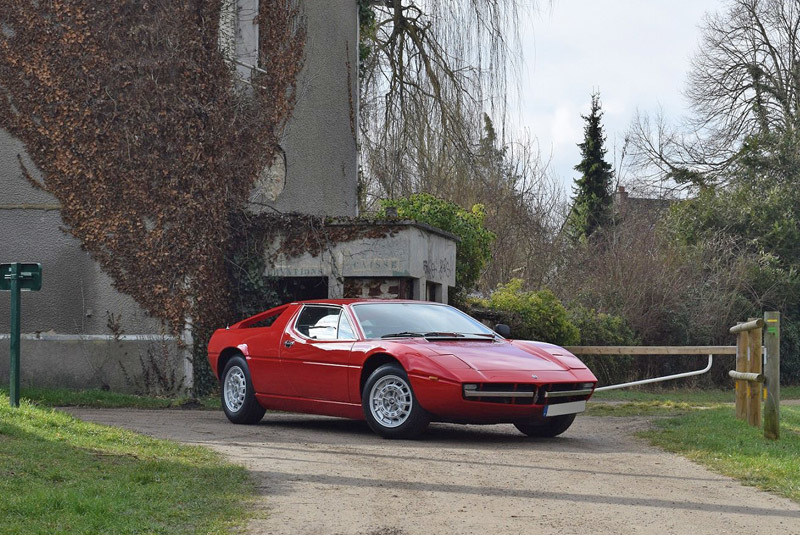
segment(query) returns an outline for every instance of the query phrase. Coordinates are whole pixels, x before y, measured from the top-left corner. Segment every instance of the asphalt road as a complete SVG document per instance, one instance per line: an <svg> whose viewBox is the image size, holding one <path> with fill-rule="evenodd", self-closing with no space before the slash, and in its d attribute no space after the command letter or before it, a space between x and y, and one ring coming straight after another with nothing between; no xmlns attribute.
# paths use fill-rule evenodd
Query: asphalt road
<svg viewBox="0 0 800 535"><path fill-rule="evenodd" d="M719 476L683 458L651 447L631 434L650 425L647 419L580 416L563 436L552 439L528 439L509 425L469 426L434 424L423 438L415 441L387 441L372 434L364 423L325 417L269 413L258 426L237 426L229 423L221 411L68 409L84 420L128 428L145 434L210 447L252 471L261 495L258 502L262 509L248 526L251 534L350 534L375 535L448 534L715 534L800 534L800 505Z"/></svg>

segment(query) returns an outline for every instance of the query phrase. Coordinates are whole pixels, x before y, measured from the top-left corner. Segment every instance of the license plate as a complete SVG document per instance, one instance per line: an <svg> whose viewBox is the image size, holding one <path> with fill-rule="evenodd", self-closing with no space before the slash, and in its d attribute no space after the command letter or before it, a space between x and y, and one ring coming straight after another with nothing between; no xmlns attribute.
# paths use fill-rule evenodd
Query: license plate
<svg viewBox="0 0 800 535"><path fill-rule="evenodd" d="M547 417L584 412L586 408L586 400L585 400L545 406L544 411L544 416Z"/></svg>

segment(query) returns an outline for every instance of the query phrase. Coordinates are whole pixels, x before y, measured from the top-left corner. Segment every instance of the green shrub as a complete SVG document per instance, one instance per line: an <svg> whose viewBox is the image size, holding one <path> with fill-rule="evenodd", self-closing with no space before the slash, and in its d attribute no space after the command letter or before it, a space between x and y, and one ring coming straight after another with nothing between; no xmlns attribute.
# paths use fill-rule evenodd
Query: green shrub
<svg viewBox="0 0 800 535"><path fill-rule="evenodd" d="M639 345L640 341L634 332L624 319L618 316L600 313L582 306L578 306L568 311L568 318L578 329L580 333L580 345L589 346L620 345ZM597 377L601 385L620 383L630 380L634 364L634 356L615 356L581 355L580 357Z"/></svg>
<svg viewBox="0 0 800 535"><path fill-rule="evenodd" d="M636 334L623 318L579 306L567 310L550 290L523 291L523 280L514 279L508 283L499 285L488 299L472 298L468 312L484 320L508 324L511 328L513 338L537 340L562 345L638 345L640 341ZM579 356L595 374L602 385L623 382L630 379L635 364L632 356Z"/></svg>
<svg viewBox="0 0 800 535"><path fill-rule="evenodd" d="M473 299L472 305L491 310L495 319L510 326L513 338L536 340L562 345L576 345L580 339L578 328L569 320L567 311L555 295L550 290L522 291L522 280L514 279L508 283L499 285L488 299Z"/></svg>
<svg viewBox="0 0 800 535"><path fill-rule="evenodd" d="M419 193L406 198L391 200L382 200L378 217L386 217L385 209L389 207L397 208L398 216L428 224L458 236L460 240L457 246L456 263L456 289L451 295L451 301L461 301L466 293L473 289L486 264L491 258L490 246L496 236L484 226L485 213L483 205L476 204L469 211L453 203L425 193Z"/></svg>
<svg viewBox="0 0 800 535"><path fill-rule="evenodd" d="M782 385L796 385L800 384L800 322L794 320L787 316L781 316L780 349L780 381Z"/></svg>

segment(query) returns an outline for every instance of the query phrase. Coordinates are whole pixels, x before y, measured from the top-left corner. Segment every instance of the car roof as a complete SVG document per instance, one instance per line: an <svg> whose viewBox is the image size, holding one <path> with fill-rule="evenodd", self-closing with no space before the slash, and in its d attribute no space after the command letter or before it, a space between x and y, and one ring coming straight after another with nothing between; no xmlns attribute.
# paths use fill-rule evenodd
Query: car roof
<svg viewBox="0 0 800 535"><path fill-rule="evenodd" d="M365 303L405 303L428 304L447 306L446 304L427 301L391 299L383 299L353 298L343 299L321 299L292 301L265 311L244 319L229 326L228 329L246 328L266 318L279 314L283 314L291 307L296 307L306 305L329 305L342 306Z"/></svg>
<svg viewBox="0 0 800 535"><path fill-rule="evenodd" d="M318 299L297 301L293 301L289 304L293 305L314 304L348 305L363 303L405 303L428 304L445 305L445 303L440 303L428 301L401 299L389 299L367 298L343 298L339 299Z"/></svg>

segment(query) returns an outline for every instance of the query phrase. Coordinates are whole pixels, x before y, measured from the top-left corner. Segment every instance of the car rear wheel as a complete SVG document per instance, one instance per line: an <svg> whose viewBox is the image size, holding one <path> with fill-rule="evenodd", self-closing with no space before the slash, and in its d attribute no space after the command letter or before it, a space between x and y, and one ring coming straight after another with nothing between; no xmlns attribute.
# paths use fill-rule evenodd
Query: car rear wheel
<svg viewBox="0 0 800 535"><path fill-rule="evenodd" d="M230 421L237 424L255 424L259 422L265 413L265 409L260 405L255 397L249 369L243 356L235 356L227 362L222 375L221 388L221 398L223 410Z"/></svg>
<svg viewBox="0 0 800 535"><path fill-rule="evenodd" d="M552 417L548 417L539 422L518 422L513 424L517 429L524 434L531 437L554 437L563 433L568 429L575 420L576 414L568 414Z"/></svg>
<svg viewBox="0 0 800 535"><path fill-rule="evenodd" d="M427 413L419 404L414 394L406 372L398 364L387 364L378 368L371 374L366 383L362 395L362 405L367 423L374 432L385 438L414 438L424 431L430 421Z"/></svg>

